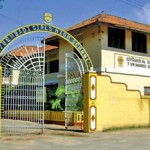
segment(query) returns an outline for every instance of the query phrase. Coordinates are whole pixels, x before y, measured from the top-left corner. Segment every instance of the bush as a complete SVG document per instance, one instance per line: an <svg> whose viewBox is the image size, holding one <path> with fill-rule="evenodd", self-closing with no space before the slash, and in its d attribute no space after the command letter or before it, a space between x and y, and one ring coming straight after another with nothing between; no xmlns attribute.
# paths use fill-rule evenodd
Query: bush
<svg viewBox="0 0 150 150"><path fill-rule="evenodd" d="M60 111L64 110L63 103L64 103L65 95L65 90L64 86L59 86L56 90L55 94L56 98L54 99L49 100L49 102L51 105L51 109L54 110L60 110Z"/></svg>

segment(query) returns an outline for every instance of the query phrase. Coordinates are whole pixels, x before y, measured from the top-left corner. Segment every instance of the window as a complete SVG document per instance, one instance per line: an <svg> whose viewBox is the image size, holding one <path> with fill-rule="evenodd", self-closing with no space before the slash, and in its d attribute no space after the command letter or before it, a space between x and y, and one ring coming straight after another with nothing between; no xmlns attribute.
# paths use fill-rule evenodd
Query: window
<svg viewBox="0 0 150 150"><path fill-rule="evenodd" d="M150 97L150 87L144 87L144 95L149 95Z"/></svg>
<svg viewBox="0 0 150 150"><path fill-rule="evenodd" d="M141 33L133 32L132 33L132 50L137 52L146 53L147 51L146 40L147 42L146 38L146 35Z"/></svg>
<svg viewBox="0 0 150 150"><path fill-rule="evenodd" d="M47 62L45 62L45 74L49 73L47 71Z"/></svg>
<svg viewBox="0 0 150 150"><path fill-rule="evenodd" d="M80 53L74 48L74 52L81 60L82 58L82 57ZM83 43L80 44L83 46Z"/></svg>
<svg viewBox="0 0 150 150"><path fill-rule="evenodd" d="M55 61L50 61L50 72L48 73L52 73L59 72L59 60L53 60Z"/></svg>
<svg viewBox="0 0 150 150"><path fill-rule="evenodd" d="M57 87L58 89L58 84L54 84L52 85L48 85L46 86L47 100L48 101L51 99L56 98L55 94Z"/></svg>
<svg viewBox="0 0 150 150"><path fill-rule="evenodd" d="M74 52L81 60L82 58L82 57L80 53L75 49L74 48Z"/></svg>
<svg viewBox="0 0 150 150"><path fill-rule="evenodd" d="M54 60L52 61L46 62L45 65L45 74L52 73L59 72L59 60Z"/></svg>
<svg viewBox="0 0 150 150"><path fill-rule="evenodd" d="M125 30L121 29L114 28L108 27L108 46L111 47L123 49L125 49Z"/></svg>
<svg viewBox="0 0 150 150"><path fill-rule="evenodd" d="M114 28L108 27L108 46L111 47L125 49L125 30Z"/></svg>

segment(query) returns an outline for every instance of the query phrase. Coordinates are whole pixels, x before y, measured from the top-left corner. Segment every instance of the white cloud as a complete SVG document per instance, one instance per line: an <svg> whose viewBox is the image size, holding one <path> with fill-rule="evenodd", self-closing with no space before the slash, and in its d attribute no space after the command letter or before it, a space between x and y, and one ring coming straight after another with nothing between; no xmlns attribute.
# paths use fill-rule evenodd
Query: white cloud
<svg viewBox="0 0 150 150"><path fill-rule="evenodd" d="M137 21L141 22L145 24L150 24L150 3L146 3L148 4L145 4L143 8L140 9L142 10L138 9L135 11Z"/></svg>

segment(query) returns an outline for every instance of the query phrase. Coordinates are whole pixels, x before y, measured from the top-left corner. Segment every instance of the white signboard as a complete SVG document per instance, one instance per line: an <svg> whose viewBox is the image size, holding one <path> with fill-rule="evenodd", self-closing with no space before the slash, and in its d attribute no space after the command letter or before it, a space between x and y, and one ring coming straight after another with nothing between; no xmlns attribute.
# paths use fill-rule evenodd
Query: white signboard
<svg viewBox="0 0 150 150"><path fill-rule="evenodd" d="M143 75L150 76L150 59L148 59L141 57L131 56L127 55L123 55L115 54L115 72L123 73L132 74L139 75Z"/></svg>

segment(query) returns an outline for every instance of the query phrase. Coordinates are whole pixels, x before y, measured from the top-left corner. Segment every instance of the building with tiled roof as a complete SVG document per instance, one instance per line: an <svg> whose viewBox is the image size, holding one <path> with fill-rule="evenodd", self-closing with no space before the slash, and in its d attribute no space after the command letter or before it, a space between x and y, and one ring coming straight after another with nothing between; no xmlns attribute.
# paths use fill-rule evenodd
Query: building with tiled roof
<svg viewBox="0 0 150 150"><path fill-rule="evenodd" d="M141 32L150 33L150 26L148 25L137 22L131 20L127 20L127 19L114 16L107 14L101 13L103 14L99 14L95 16L80 23L70 27L67 29L65 30L69 32L79 29L80 29L84 27L89 26L93 24L104 24L109 26L111 26L109 25L118 27L123 28L134 30L141 31ZM50 38L52 37L47 37L47 41Z"/></svg>
<svg viewBox="0 0 150 150"><path fill-rule="evenodd" d="M150 78L149 80L150 72L150 26L126 19L102 13L95 16L80 23L66 29L69 33L73 35L83 46L86 50L90 57L92 61L94 66L94 70L102 74L109 75L113 82L118 82L125 83L128 89L137 90L141 91L141 95L150 95ZM54 45L59 47L58 54L59 58L57 58L59 62L59 70L53 74L53 78L59 80L57 76L58 72L60 75L63 66L65 65L65 53L70 52L76 52L73 46L71 46L68 42L61 38L57 36L51 36L46 38L46 44ZM49 80L52 74L47 73L46 76L49 76Z"/></svg>
<svg viewBox="0 0 150 150"><path fill-rule="evenodd" d="M34 46L24 45L26 46L18 47L18 48L13 50L8 53L8 54L17 56L18 57L22 57L28 55L29 55L29 56L37 53L44 50L44 48L46 53L53 50L57 49L57 46L54 46L48 45L40 47Z"/></svg>

